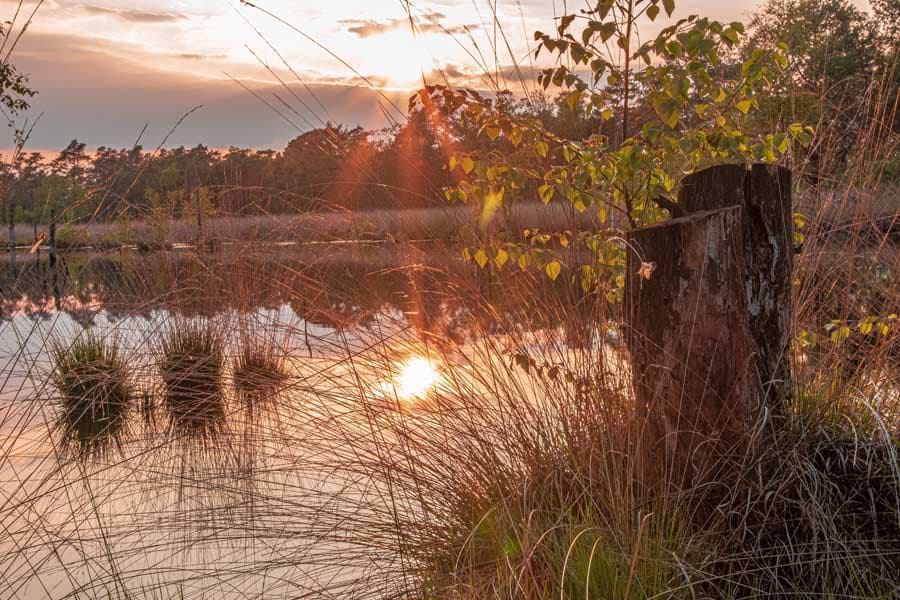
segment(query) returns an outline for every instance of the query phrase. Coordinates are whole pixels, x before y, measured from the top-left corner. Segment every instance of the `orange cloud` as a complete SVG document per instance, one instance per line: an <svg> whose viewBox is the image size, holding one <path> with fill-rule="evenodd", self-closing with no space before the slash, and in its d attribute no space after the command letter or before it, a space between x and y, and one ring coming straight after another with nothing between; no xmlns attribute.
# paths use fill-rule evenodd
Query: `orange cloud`
<svg viewBox="0 0 900 600"><path fill-rule="evenodd" d="M481 28L478 24L460 25L443 25L439 22L446 19L446 14L435 11L427 11L420 17L415 17L412 24L408 18L399 18L380 21L369 19L362 20L354 19L347 19L339 20L338 24L349 25L347 31L356 35L361 38L367 38L400 29L414 27L417 33L442 33L454 35Z"/></svg>

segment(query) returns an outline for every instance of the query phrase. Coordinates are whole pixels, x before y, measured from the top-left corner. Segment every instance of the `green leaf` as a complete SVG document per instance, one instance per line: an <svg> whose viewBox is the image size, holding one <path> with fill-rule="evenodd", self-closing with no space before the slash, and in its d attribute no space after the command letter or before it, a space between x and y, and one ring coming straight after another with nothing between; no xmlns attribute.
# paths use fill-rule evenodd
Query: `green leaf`
<svg viewBox="0 0 900 600"><path fill-rule="evenodd" d="M811 142L812 142L815 132L813 128L808 126L805 127L798 123L791 124L788 129L789 133L804 147L808 147Z"/></svg>
<svg viewBox="0 0 900 600"><path fill-rule="evenodd" d="M540 141L534 144L535 150L540 157L546 158L548 154L548 146L546 142Z"/></svg>
<svg viewBox="0 0 900 600"><path fill-rule="evenodd" d="M551 280L555 281L558 277L561 271L561 265L558 261L554 260L547 264L545 268L545 272Z"/></svg>
<svg viewBox="0 0 900 600"><path fill-rule="evenodd" d="M544 203L544 204L548 204L552 199L554 195L555 191L555 187L549 184L545 184L540 186L538 191L540 197Z"/></svg>
<svg viewBox="0 0 900 600"><path fill-rule="evenodd" d="M584 200L582 193L577 193L573 199L573 205L579 213L583 213L587 209L588 205Z"/></svg>
<svg viewBox="0 0 900 600"><path fill-rule="evenodd" d="M614 4L614 0L599 0L597 7L597 11L601 19L606 17L609 12Z"/></svg>
<svg viewBox="0 0 900 600"><path fill-rule="evenodd" d="M738 33L734 29L728 28L721 33L722 38L726 40L732 44L739 44L740 40Z"/></svg>
<svg viewBox="0 0 900 600"><path fill-rule="evenodd" d="M511 143L512 143L514 147L518 147L521 142L523 138L523 133L521 129L517 127L512 129L509 135L509 139Z"/></svg>
<svg viewBox="0 0 900 600"><path fill-rule="evenodd" d="M648 7L646 13L652 22L658 15L661 9L655 4Z"/></svg>
<svg viewBox="0 0 900 600"><path fill-rule="evenodd" d="M736 108L742 112L743 114L747 114L752 106L752 102L748 99L744 99L736 104Z"/></svg>
<svg viewBox="0 0 900 600"><path fill-rule="evenodd" d="M841 325L834 328L832 331L830 336L832 341L837 345L841 345L849 336L851 331L849 327L845 325Z"/></svg>
<svg viewBox="0 0 900 600"><path fill-rule="evenodd" d="M582 42L586 47L590 42L590 40L594 33L594 30L589 27L582 30Z"/></svg>
<svg viewBox="0 0 900 600"><path fill-rule="evenodd" d="M505 249L499 248L496 255L494 258L494 261L498 268L502 268L509 258L509 254Z"/></svg>
<svg viewBox="0 0 900 600"><path fill-rule="evenodd" d="M463 170L466 174L470 174L474 168L475 164L472 158L466 155L461 162L461 166Z"/></svg>
<svg viewBox="0 0 900 600"><path fill-rule="evenodd" d="M786 134L781 133L775 136L774 141L775 146L781 154L786 154L790 147L790 140Z"/></svg>
<svg viewBox="0 0 900 600"><path fill-rule="evenodd" d="M615 34L616 30L616 24L613 20L602 25L600 29L600 37L602 42L605 43Z"/></svg>
<svg viewBox="0 0 900 600"><path fill-rule="evenodd" d="M528 253L524 253L519 257L518 262L519 269L523 271L527 270L531 263L531 257Z"/></svg>
<svg viewBox="0 0 900 600"><path fill-rule="evenodd" d="M474 259L478 266L483 269L487 265L489 258L487 254L484 249L480 249L474 254Z"/></svg>
<svg viewBox="0 0 900 600"><path fill-rule="evenodd" d="M579 104L581 100L581 92L577 90L570 93L567 98L566 102L570 110L574 111Z"/></svg>
<svg viewBox="0 0 900 600"><path fill-rule="evenodd" d="M605 224L608 220L608 210L605 205L599 205L598 208L598 218L600 222Z"/></svg>
<svg viewBox="0 0 900 600"><path fill-rule="evenodd" d="M484 230L496 214L502 204L504 192L502 188L497 192L488 193L485 197L480 220L480 227Z"/></svg>
<svg viewBox="0 0 900 600"><path fill-rule="evenodd" d="M668 16L671 17L674 11L675 7L675 0L663 0L663 4L665 9Z"/></svg>
<svg viewBox="0 0 900 600"><path fill-rule="evenodd" d="M868 317L859 323L859 329L862 334L867 335L873 331L876 320L874 317Z"/></svg>
<svg viewBox="0 0 900 600"><path fill-rule="evenodd" d="M579 44L573 43L570 48L570 51L573 61L577 64L581 63L588 55L588 54L585 48Z"/></svg>
<svg viewBox="0 0 900 600"><path fill-rule="evenodd" d="M673 128L677 125L680 115L680 106L673 100L666 98L657 98L653 103L654 109L663 121L668 125Z"/></svg>

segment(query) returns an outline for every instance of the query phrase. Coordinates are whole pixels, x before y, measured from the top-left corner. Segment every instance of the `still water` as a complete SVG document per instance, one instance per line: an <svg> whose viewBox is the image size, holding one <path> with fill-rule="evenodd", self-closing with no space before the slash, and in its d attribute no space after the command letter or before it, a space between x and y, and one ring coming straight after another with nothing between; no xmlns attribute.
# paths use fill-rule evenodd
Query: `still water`
<svg viewBox="0 0 900 600"><path fill-rule="evenodd" d="M555 284L523 274L485 275L438 248L343 245L328 249L242 248L200 255L191 252L67 254L51 269L46 257L27 257L14 267L0 267L0 418L2 445L0 599L59 597L223 597L318 596L325 586L342 598L372 592L352 584L370 569L378 575L366 581L387 581L400 566L378 549L341 545L341 525L322 518L324 502L335 502L335 490L351 490L355 500L384 491L364 485L358 475L334 469L335 457L367 450L372 428L371 406L388 405L415 417L415 405L449 386L445 365L472 368L478 340L560 327L553 315L534 310L527 300L578 303L580 296L563 277ZM141 398L115 447L101 457L73 458L60 438L58 394L48 380L52 370L49 349L88 332L114 342L122 351ZM223 424L214 437L195 438L173 430L160 401L159 348L161 338L190 322L211 323L223 334L225 349ZM266 338L286 362L289 378L270 411L253 415L231 384L232 362L246 338ZM591 331L565 330L569 345L592 343Z"/></svg>

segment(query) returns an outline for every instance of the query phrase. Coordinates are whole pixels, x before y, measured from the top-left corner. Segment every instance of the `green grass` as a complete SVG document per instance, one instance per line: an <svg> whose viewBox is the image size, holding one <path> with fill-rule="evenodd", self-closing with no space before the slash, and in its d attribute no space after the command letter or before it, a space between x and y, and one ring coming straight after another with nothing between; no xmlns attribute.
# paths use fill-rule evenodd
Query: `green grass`
<svg viewBox="0 0 900 600"><path fill-rule="evenodd" d="M213 323L205 319L177 322L165 333L158 350L158 367L163 383L163 403L173 427L177 432L191 435L206 436L213 435L222 428L225 416L224 377L223 372L225 363L224 339Z"/></svg>
<svg viewBox="0 0 900 600"><path fill-rule="evenodd" d="M65 446L79 455L102 455L113 446L121 446L127 415L135 396L127 362L114 343L88 332L69 344L57 343L53 344L50 352L53 365L52 383L57 390L59 401L59 422Z"/></svg>

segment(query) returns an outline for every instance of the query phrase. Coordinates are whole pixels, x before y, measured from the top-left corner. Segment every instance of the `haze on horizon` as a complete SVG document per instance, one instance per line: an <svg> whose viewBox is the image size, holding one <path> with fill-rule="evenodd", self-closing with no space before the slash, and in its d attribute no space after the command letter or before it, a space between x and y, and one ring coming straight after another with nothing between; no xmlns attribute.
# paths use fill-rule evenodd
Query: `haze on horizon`
<svg viewBox="0 0 900 600"><path fill-rule="evenodd" d="M501 40L496 57L492 55L493 17L487 2L459 0L343 0L338 3L323 3L319 0L259 0L255 4L284 22L236 0L88 0L82 1L44 0L13 55L13 62L31 77L31 85L39 92L27 116L32 121L40 115L26 148L54 152L76 138L92 147L131 147L139 138L143 147L156 147L184 114L202 104L170 136L165 146L281 148L301 131L319 126L326 120L378 130L401 118L408 94L424 81L485 89L493 87L479 61L503 79L516 61L530 80L532 31L551 29L553 16L562 10L561 2L550 0L503 0L496 10L507 35L509 51ZM676 16L699 14L722 20L746 20L758 3L754 0L678 0ZM0 0L1 19L12 19L18 0ZM290 84L300 100L290 97L260 62L269 65L277 76ZM34 9L39 0L25 0L18 21ZM260 97L285 114L283 118L260 101ZM519 81L509 79L509 88L522 90ZM277 93L293 107L287 109L272 93ZM0 147L10 148L13 138L9 134Z"/></svg>

